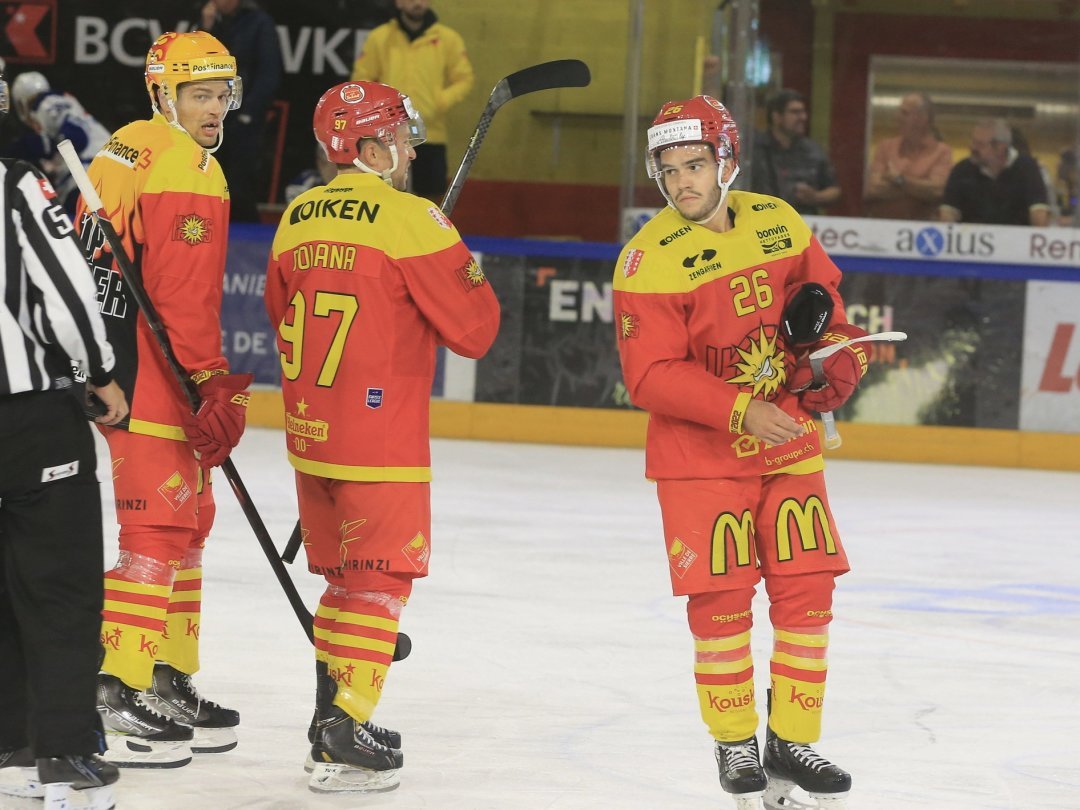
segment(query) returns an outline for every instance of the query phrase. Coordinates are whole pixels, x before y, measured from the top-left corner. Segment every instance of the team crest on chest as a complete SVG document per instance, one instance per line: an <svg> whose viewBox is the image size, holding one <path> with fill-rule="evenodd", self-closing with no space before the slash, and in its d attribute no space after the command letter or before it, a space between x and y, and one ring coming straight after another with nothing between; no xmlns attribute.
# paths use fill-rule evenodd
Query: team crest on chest
<svg viewBox="0 0 1080 810"><path fill-rule="evenodd" d="M752 388L752 396L771 399L786 382L785 351L779 343L776 330L762 326L757 331L756 335L752 333L746 336L740 345L734 347L734 372L727 381L734 384Z"/></svg>

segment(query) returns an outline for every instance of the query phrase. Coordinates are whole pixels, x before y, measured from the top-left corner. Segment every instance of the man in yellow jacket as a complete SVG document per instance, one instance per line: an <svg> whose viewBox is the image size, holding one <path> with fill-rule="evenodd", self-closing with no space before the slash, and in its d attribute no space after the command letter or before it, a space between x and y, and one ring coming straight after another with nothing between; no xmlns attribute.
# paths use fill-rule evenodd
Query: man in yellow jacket
<svg viewBox="0 0 1080 810"><path fill-rule="evenodd" d="M418 195L438 201L447 187L447 111L465 98L472 86L474 77L462 37L454 30L439 22L428 0L395 0L397 9L395 18L371 31L353 68L351 79L355 81L375 81L393 86L411 99L427 125L427 141L416 149L416 157L410 168L411 190Z"/></svg>

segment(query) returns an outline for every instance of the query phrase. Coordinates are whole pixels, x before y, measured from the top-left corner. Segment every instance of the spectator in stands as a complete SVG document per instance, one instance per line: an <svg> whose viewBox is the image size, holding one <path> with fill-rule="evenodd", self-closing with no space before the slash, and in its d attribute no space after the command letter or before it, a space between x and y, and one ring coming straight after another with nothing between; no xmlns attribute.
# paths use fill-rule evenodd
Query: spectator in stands
<svg viewBox="0 0 1080 810"><path fill-rule="evenodd" d="M790 204L801 214L820 214L822 208L835 204L842 197L832 164L820 146L806 136L808 116L806 99L795 90L783 89L765 104L769 129L757 135L753 146L751 184L753 191L779 197Z"/></svg>
<svg viewBox="0 0 1080 810"><path fill-rule="evenodd" d="M230 121L228 137L224 139L216 155L225 175L231 198L231 222L253 222L259 219L257 205L260 187L259 159L262 154L261 144L268 112L280 85L282 77L282 56L274 19L253 0L209 0L201 8L201 29L211 34L223 43L236 60L238 73L243 82L243 99L239 111Z"/></svg>
<svg viewBox="0 0 1080 810"><path fill-rule="evenodd" d="M941 140L934 126L934 111L931 99L925 93L913 92L904 96L898 109L897 122L898 135L884 139L876 147L870 165L864 195L864 214L869 217L921 220L931 220L936 218L953 161L951 148Z"/></svg>
<svg viewBox="0 0 1080 810"><path fill-rule="evenodd" d="M416 147L416 157L410 168L410 191L438 202L446 189L448 176L446 146L448 133L446 119L447 111L465 98L473 84L473 72L462 37L454 30L439 22L428 0L396 0L396 17L372 31L355 63L351 77L353 81L375 81L393 86L409 97L427 126L427 141Z"/></svg>
<svg viewBox="0 0 1080 810"><path fill-rule="evenodd" d="M993 224L1046 226L1050 219L1046 185L1035 160L1029 155L1020 154L1013 144L1012 130L1004 119L985 119L974 126L971 137L971 155L954 166L949 175L940 212L941 221Z"/></svg>

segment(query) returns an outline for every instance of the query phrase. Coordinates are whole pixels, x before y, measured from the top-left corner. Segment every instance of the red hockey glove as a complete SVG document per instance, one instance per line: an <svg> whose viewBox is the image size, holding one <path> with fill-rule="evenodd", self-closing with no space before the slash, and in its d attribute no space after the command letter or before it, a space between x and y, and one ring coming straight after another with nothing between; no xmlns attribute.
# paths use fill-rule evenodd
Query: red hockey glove
<svg viewBox="0 0 1080 810"><path fill-rule="evenodd" d="M791 376L788 386L793 392L801 392L801 401L807 408L822 413L832 411L843 405L850 397L867 370L872 353L871 343L856 343L844 347L822 360L823 384L815 383L813 372L808 358L802 360ZM866 336L867 331L850 324L833 324L817 343L810 347L810 353L848 339Z"/></svg>
<svg viewBox="0 0 1080 810"><path fill-rule="evenodd" d="M184 429L192 446L200 455L200 465L206 469L222 464L238 442L245 428L246 414L250 393L246 390L253 381L253 374L219 374L211 377L199 386L199 392L203 399L199 409L194 413L184 414Z"/></svg>

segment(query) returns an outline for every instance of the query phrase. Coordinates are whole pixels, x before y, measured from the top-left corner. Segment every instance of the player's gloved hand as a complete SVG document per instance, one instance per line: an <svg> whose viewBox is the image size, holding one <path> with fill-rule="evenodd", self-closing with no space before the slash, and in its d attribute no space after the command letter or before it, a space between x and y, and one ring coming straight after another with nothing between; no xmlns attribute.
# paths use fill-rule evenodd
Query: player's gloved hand
<svg viewBox="0 0 1080 810"><path fill-rule="evenodd" d="M201 405L195 413L187 413L184 417L184 429L190 443L200 455L200 465L206 469L222 464L240 439L245 427L247 406L250 399L248 388L253 380L253 374L218 374L209 378L199 386L199 392L202 397Z"/></svg>
<svg viewBox="0 0 1080 810"><path fill-rule="evenodd" d="M825 379L825 385L815 385L809 358L804 358L791 375L788 386L791 391L801 394L801 401L807 408L822 413L836 410L848 400L867 370L872 353L871 342L848 345L822 360L822 369ZM866 331L851 324L832 324L818 342L809 347L810 353L848 339L866 336Z"/></svg>

